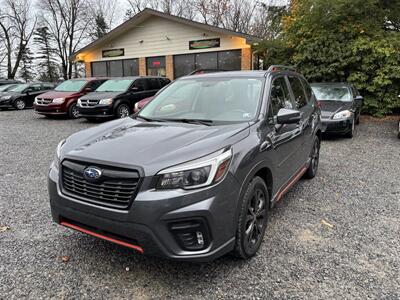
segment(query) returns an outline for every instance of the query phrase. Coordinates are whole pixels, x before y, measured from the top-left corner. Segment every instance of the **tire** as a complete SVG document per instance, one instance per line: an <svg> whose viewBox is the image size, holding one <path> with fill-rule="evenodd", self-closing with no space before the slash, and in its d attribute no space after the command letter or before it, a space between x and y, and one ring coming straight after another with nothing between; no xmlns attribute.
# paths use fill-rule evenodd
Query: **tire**
<svg viewBox="0 0 400 300"><path fill-rule="evenodd" d="M353 138L354 134L356 121L354 117L353 117L351 129L345 136L348 138Z"/></svg>
<svg viewBox="0 0 400 300"><path fill-rule="evenodd" d="M131 114L130 111L131 113L130 107L126 104L122 103L118 105L116 109L116 113L115 114L117 118L123 118L127 117Z"/></svg>
<svg viewBox="0 0 400 300"><path fill-rule="evenodd" d="M318 169L319 163L320 143L321 143L320 139L316 136L314 139L314 141L312 149L310 156L310 163L307 170L304 175L305 178L310 179L314 178L316 176Z"/></svg>
<svg viewBox="0 0 400 300"><path fill-rule="evenodd" d="M269 199L269 195L267 187L263 179L256 176L252 180L248 185L241 201L241 205L236 234L236 243L232 254L242 259L248 259L254 256L257 252L262 242L268 220Z"/></svg>
<svg viewBox="0 0 400 300"><path fill-rule="evenodd" d="M24 100L22 99L17 99L16 101L15 99L14 106L17 110L22 110L26 108L26 104Z"/></svg>
<svg viewBox="0 0 400 300"><path fill-rule="evenodd" d="M71 119L78 119L79 117L79 113L76 103L72 103L68 109L68 117Z"/></svg>

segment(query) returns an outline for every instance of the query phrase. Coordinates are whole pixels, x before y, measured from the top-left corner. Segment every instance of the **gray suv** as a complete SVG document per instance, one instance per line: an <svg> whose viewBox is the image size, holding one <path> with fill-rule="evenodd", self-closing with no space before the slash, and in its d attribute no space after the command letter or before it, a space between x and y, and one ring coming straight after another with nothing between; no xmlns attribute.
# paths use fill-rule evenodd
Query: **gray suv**
<svg viewBox="0 0 400 300"><path fill-rule="evenodd" d="M255 255L261 244L266 228L270 210L300 177L313 178L317 173L321 135L320 110L310 87L304 77L287 67L273 66L267 71L250 71L211 73L180 78L164 89L136 115L106 123L74 134L59 143L54 161L51 166L48 183L53 220L66 227L131 248L141 253L188 261L210 261L229 252L246 259Z"/></svg>

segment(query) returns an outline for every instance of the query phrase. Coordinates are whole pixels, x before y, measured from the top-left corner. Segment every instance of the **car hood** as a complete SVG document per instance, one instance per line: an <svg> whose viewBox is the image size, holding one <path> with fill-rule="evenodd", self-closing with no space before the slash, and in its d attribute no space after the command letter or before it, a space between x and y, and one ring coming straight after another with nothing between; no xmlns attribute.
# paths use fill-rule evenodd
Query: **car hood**
<svg viewBox="0 0 400 300"><path fill-rule="evenodd" d="M331 117L338 112L341 111L350 109L352 107L352 103L350 102L338 101L334 100L330 100L328 101L319 101L321 109L321 116L324 118L329 118Z"/></svg>
<svg viewBox="0 0 400 300"><path fill-rule="evenodd" d="M74 92L56 91L50 91L39 95L40 98L52 99L57 98L67 98L76 96L80 94L80 92Z"/></svg>
<svg viewBox="0 0 400 300"><path fill-rule="evenodd" d="M107 99L110 98L114 98L123 93L124 92L91 92L80 98L84 100L86 99L95 100Z"/></svg>
<svg viewBox="0 0 400 300"><path fill-rule="evenodd" d="M202 157L231 145L248 136L249 132L249 123L213 126L168 122L144 122L130 118L120 119L89 129L77 133L68 138L62 149L61 159L68 158L89 162L97 162L107 164L127 166L143 169L146 176L153 175L165 168Z"/></svg>
<svg viewBox="0 0 400 300"><path fill-rule="evenodd" d="M7 91L2 93L1 92L0 96L11 96L13 98L18 97L23 95L25 95L18 92L13 92Z"/></svg>

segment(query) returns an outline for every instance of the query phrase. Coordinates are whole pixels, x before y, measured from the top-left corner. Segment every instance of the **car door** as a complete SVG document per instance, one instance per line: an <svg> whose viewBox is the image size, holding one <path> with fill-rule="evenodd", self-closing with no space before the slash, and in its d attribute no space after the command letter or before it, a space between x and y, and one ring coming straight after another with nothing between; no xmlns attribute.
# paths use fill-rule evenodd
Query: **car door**
<svg viewBox="0 0 400 300"><path fill-rule="evenodd" d="M133 107L135 103L139 102L141 100L150 96L148 92L148 83L146 78L139 78L134 81L132 85L133 91L132 88L129 94L129 99L132 106Z"/></svg>
<svg viewBox="0 0 400 300"><path fill-rule="evenodd" d="M275 168L278 173L279 183L277 182L278 186L281 186L289 180L301 166L298 155L299 151L301 148L301 132L299 128L299 124L286 124L280 125L276 123L278 111L283 108L293 109L294 104L290 94L287 81L285 76L278 76L272 79L268 103L267 122L269 128L267 136L264 137L263 145L268 145L268 147L262 146L261 150L269 150L274 152L274 156L276 161ZM265 154L269 156L271 154Z"/></svg>
<svg viewBox="0 0 400 300"><path fill-rule="evenodd" d="M299 76L291 75L287 77L289 82L291 92L295 103L295 108L301 112L301 119L299 127L300 127L301 135L300 151L298 153L298 160L303 164L307 161L310 155L313 141L313 131L315 122L314 120L315 116L314 112L315 108L312 104L307 98L303 85Z"/></svg>

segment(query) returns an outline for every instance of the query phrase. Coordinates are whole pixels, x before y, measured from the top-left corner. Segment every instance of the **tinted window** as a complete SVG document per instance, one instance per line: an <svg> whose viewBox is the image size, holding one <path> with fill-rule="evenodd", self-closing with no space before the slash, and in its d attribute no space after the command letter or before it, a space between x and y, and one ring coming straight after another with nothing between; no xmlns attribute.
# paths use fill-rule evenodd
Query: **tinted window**
<svg viewBox="0 0 400 300"><path fill-rule="evenodd" d="M33 90L31 91L39 91L43 90L43 88L41 84L34 84L29 87Z"/></svg>
<svg viewBox="0 0 400 300"><path fill-rule="evenodd" d="M128 60L124 60L123 62L124 76L138 76L139 74L139 67L138 60L136 59L130 59Z"/></svg>
<svg viewBox="0 0 400 300"><path fill-rule="evenodd" d="M148 89L151 90L156 90L160 89L160 85L158 79L156 78L149 78L148 81Z"/></svg>
<svg viewBox="0 0 400 300"><path fill-rule="evenodd" d="M202 53L196 54L196 69L218 69L218 63L217 52L212 52L214 53Z"/></svg>
<svg viewBox="0 0 400 300"><path fill-rule="evenodd" d="M289 109L293 108L288 88L284 77L280 77L275 79L274 79L271 86L270 101L271 107L270 105L269 117L277 115L278 111L282 108L289 108Z"/></svg>
<svg viewBox="0 0 400 300"><path fill-rule="evenodd" d="M289 77L289 81L295 98L296 107L299 109L307 105L307 101L306 99L304 90L302 85L300 81L297 77Z"/></svg>
<svg viewBox="0 0 400 300"><path fill-rule="evenodd" d="M168 78L159 78L160 86L163 87L167 85L171 82Z"/></svg>
<svg viewBox="0 0 400 300"><path fill-rule="evenodd" d="M92 90L96 90L101 84L105 82L105 80L96 80L89 82L86 86L85 88L90 88Z"/></svg>
<svg viewBox="0 0 400 300"><path fill-rule="evenodd" d="M174 74L175 78L180 78L178 77L184 76L195 70L195 55L191 54L187 54L185 55L178 55L174 56Z"/></svg>
<svg viewBox="0 0 400 300"><path fill-rule="evenodd" d="M139 89L138 90L138 91L142 91L147 90L147 88L146 79L139 79L135 80L135 81L133 86Z"/></svg>
<svg viewBox="0 0 400 300"><path fill-rule="evenodd" d="M301 81L304 87L304 88L307 98L308 101L311 101L313 94L312 90L310 86L306 80L302 78L301 77Z"/></svg>
<svg viewBox="0 0 400 300"><path fill-rule="evenodd" d="M54 89L55 85L50 83L44 83L43 85L43 89L48 90Z"/></svg>
<svg viewBox="0 0 400 300"><path fill-rule="evenodd" d="M105 62L93 62L92 65L92 75L98 77L106 77L107 75L107 63Z"/></svg>
<svg viewBox="0 0 400 300"><path fill-rule="evenodd" d="M76 92L80 91L87 82L86 80L67 80L62 83L55 88L56 91L75 92Z"/></svg>
<svg viewBox="0 0 400 300"><path fill-rule="evenodd" d="M239 50L237 51L226 51L218 52L218 68L222 70L228 70L226 71L237 70L241 70L241 51Z"/></svg>
<svg viewBox="0 0 400 300"><path fill-rule="evenodd" d="M114 77L122 77L123 75L123 65L121 60L116 60L118 61L109 61L109 76Z"/></svg>

